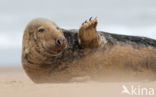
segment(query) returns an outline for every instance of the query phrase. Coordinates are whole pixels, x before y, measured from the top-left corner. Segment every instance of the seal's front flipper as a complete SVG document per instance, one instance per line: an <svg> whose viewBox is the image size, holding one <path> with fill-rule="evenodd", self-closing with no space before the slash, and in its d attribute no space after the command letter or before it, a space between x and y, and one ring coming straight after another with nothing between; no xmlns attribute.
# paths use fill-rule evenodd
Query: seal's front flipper
<svg viewBox="0 0 156 97"><path fill-rule="evenodd" d="M98 22L96 18L94 19L90 18L89 21L85 21L81 26L79 30L79 35L80 43L83 48L97 48L99 45L99 41L100 41L98 33L96 30L96 27Z"/></svg>

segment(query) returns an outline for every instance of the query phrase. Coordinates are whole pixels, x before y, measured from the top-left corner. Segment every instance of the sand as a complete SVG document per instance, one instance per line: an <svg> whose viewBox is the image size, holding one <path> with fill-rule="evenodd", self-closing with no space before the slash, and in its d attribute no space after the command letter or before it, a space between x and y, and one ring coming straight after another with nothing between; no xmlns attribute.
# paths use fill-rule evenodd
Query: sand
<svg viewBox="0 0 156 97"><path fill-rule="evenodd" d="M2 68L1 66L0 71L0 97L135 97L135 96L133 95L123 94L120 92L124 89L122 89L122 85L125 85L129 90L132 85L135 87L137 87L138 91L145 87L146 89L153 88L155 92L156 88L156 81L152 81L136 82L95 82L91 81L83 82L62 83L43 84L36 84L31 81L24 72L22 68L16 67L8 67ZM143 97L147 97L150 95L145 95L141 96L139 97ZM154 97L156 96L156 94L153 96Z"/></svg>

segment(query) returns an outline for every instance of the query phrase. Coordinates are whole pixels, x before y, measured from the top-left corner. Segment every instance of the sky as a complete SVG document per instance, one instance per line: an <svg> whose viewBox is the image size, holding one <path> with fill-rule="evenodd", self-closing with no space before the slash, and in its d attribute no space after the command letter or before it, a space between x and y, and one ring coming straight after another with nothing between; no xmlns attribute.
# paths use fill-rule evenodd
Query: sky
<svg viewBox="0 0 156 97"><path fill-rule="evenodd" d="M151 38L156 39L156 0L0 0L0 66L21 66L21 56L22 38L24 30L29 21L30 21L35 18L42 17L50 19L54 21L59 27L67 29L78 29L82 23L82 22L91 17L97 17L99 22L98 21L98 25L97 29L100 30L109 32L114 33L122 34L131 35L143 36Z"/></svg>

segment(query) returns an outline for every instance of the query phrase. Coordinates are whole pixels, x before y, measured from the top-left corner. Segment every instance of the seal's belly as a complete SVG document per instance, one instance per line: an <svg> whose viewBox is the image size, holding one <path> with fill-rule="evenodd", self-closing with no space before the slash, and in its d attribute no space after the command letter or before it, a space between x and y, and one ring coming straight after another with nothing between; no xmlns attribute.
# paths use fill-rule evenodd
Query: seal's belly
<svg viewBox="0 0 156 97"><path fill-rule="evenodd" d="M74 60L74 61L70 63L69 67L63 71L60 71L64 73L57 73L60 74L67 75L73 77L84 76L88 76L98 78L98 77L100 78L105 77L105 75L115 76L118 72L119 76L120 74L124 74L126 75L130 73L135 73L139 72L140 76L142 73L151 72L155 72L156 70L156 49L151 47L145 47L135 48L130 45L124 45L126 46L121 45L117 45L109 49L101 50L97 50L97 51L78 60ZM133 76L134 78L134 75Z"/></svg>
<svg viewBox="0 0 156 97"><path fill-rule="evenodd" d="M130 45L124 45L126 46L120 45L116 45L109 49L99 49L90 54L86 55L81 58L76 59L72 61L69 58L70 62L61 60L63 61L60 63L65 63L62 66L52 72L49 71L52 69L46 70L45 69L46 72L38 75L36 76L40 76L40 79L38 79L42 82L63 82L70 81L74 79L81 79L86 78L85 79L89 77L89 79L106 81L113 78L114 82L116 80L116 76L117 77L123 76L122 77L121 81L132 78L136 78L137 79L141 77L141 78L145 78L149 77L151 78L155 78L156 64L156 49L151 47L147 47L135 48ZM36 73L38 72L42 72L40 71L36 71ZM67 66L65 69L64 66ZM65 56L63 57L67 57L69 56ZM43 72L43 68L41 68L42 70Z"/></svg>

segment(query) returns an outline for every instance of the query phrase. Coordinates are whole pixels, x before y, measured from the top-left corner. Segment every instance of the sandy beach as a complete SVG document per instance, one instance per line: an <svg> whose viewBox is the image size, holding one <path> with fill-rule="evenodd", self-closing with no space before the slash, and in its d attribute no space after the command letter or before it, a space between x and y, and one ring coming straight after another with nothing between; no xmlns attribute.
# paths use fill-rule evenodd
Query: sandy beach
<svg viewBox="0 0 156 97"><path fill-rule="evenodd" d="M135 95L122 94L121 91L123 90L122 85L128 86L127 87L129 90L132 85L135 87L136 87L137 91L141 90L143 88L148 88L146 89L153 88L155 91L156 86L156 82L154 81L148 82L150 81L138 82L95 82L90 81L86 82L82 82L64 83L40 84L36 84L31 81L24 72L22 68L16 67L6 67L4 68L0 68L0 97L131 97L133 96L134 97ZM147 97L150 95L141 95L141 97ZM139 95L135 96L138 97L138 96Z"/></svg>

